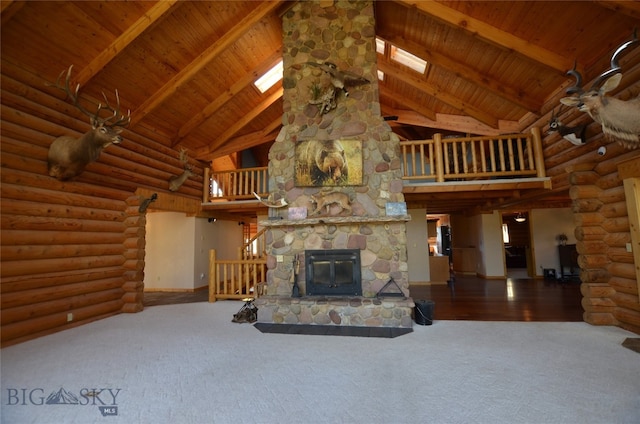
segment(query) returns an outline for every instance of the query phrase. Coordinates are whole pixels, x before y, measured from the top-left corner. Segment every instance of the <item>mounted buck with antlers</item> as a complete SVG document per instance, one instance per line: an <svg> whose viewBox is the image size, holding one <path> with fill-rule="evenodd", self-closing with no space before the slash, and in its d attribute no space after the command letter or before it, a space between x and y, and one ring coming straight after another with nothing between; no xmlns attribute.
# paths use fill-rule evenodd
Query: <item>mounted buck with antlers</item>
<svg viewBox="0 0 640 424"><path fill-rule="evenodd" d="M64 91L72 101L74 106L90 118L92 129L78 138L67 136L61 136L54 140L50 146L48 154L48 174L60 180L67 180L81 174L88 164L97 160L103 149L112 144L118 144L123 140L119 133L130 124L130 112L125 116L120 113L120 101L117 89L115 93L117 104L113 108L109 103L105 94L103 93L105 104L98 104L96 112L92 114L80 104L79 94L80 84L72 91L70 87L70 82L73 65L71 65L66 72L64 87L59 83L66 71L61 73L54 86ZM110 116L103 118L99 116L102 111L108 111Z"/></svg>
<svg viewBox="0 0 640 424"><path fill-rule="evenodd" d="M549 126L547 133L552 133L557 132L566 140L577 146L583 145L586 141L585 135L586 129L586 124L583 124L571 127L565 126L560 120L559 116L562 112L562 105L557 116L554 109L552 112L548 126Z"/></svg>
<svg viewBox="0 0 640 424"><path fill-rule="evenodd" d="M567 94L577 94L577 97L565 97L560 100L563 105L576 106L580 111L588 113L594 120L602 125L602 130L606 137L617 141L626 148L640 148L640 97L626 101L611 97L606 97L605 94L618 86L622 77L618 61L622 52L638 42L637 30L634 30L633 38L620 46L614 53L611 59L609 69L596 78L589 90L585 92L582 86L582 75L574 68L566 73L575 77L576 83L566 90Z"/></svg>
<svg viewBox="0 0 640 424"><path fill-rule="evenodd" d="M185 149L181 149L179 159L183 164L184 169L183 173L177 176L171 176L169 180L169 187L170 191L177 191L186 181L190 176L194 175L191 167L188 163L188 157L187 153Z"/></svg>

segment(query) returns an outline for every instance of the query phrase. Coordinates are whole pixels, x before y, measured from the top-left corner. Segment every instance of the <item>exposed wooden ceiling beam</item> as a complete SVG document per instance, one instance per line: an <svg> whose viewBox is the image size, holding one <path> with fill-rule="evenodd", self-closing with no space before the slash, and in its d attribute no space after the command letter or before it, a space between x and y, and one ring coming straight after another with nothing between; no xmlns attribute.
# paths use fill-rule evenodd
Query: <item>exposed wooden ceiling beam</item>
<svg viewBox="0 0 640 424"><path fill-rule="evenodd" d="M187 82L212 60L241 37L254 25L279 6L282 1L265 1L259 3L253 10L236 24L234 25L232 29L221 37L204 51L193 61L182 69L162 87L147 99L132 115L131 126L139 122L168 98L177 92L178 89Z"/></svg>
<svg viewBox="0 0 640 424"><path fill-rule="evenodd" d="M178 0L160 0L145 13L132 25L112 42L108 47L103 50L86 66L78 73L75 79L78 84L83 85L87 83L122 51L134 41L145 31L153 25L173 7L178 3Z"/></svg>
<svg viewBox="0 0 640 424"><path fill-rule="evenodd" d="M176 145L194 129L204 122L210 117L228 101L258 78L265 72L273 66L275 62L282 58L282 49L280 48L274 53L258 67L251 72L242 74L241 78L225 91L206 107L201 111L197 113L177 131L178 133L172 144Z"/></svg>
<svg viewBox="0 0 640 424"><path fill-rule="evenodd" d="M398 2L427 14L450 25L471 33L502 47L518 53L534 61L554 69L563 75L569 69L573 68L573 58L569 58L548 50L477 19L435 1L422 1L398 0Z"/></svg>
<svg viewBox="0 0 640 424"><path fill-rule="evenodd" d="M377 33L378 37L421 58L434 65L442 68L453 73L457 76L488 90L506 100L539 115L543 102L538 100L534 99L521 90L505 86L490 76L482 73L446 55L431 50L418 43L410 41L396 34L386 33Z"/></svg>
<svg viewBox="0 0 640 424"><path fill-rule="evenodd" d="M401 80L414 88L434 97L443 102L489 126L494 128L498 128L498 119L490 114L478 109L436 86L428 83L422 78L403 71L397 68L384 60L378 60L378 68L387 75Z"/></svg>
<svg viewBox="0 0 640 424"><path fill-rule="evenodd" d="M210 154L208 158L212 159L218 157L224 156L236 152L248 149L269 142L274 141L277 136L279 128L282 124L282 119L278 118L262 130L232 139Z"/></svg>
<svg viewBox="0 0 640 424"><path fill-rule="evenodd" d="M626 15L634 18L640 20L640 2L635 1L623 0L606 0L604 1L597 1L598 5L617 12L622 13Z"/></svg>
<svg viewBox="0 0 640 424"><path fill-rule="evenodd" d="M281 85L280 87L267 97L259 104L237 121L222 134L210 143L208 147L199 150L198 155L198 159L208 160L213 152L228 141L232 136L275 102L281 98L283 94L283 89Z"/></svg>
<svg viewBox="0 0 640 424"><path fill-rule="evenodd" d="M416 102L410 100L406 98L399 98L389 89L382 82L379 86L380 95L394 99L394 102L409 109L413 110L425 117L434 121L437 119L435 112L423 106Z"/></svg>
<svg viewBox="0 0 640 424"><path fill-rule="evenodd" d="M20 1L6 0L8 1L3 0L0 4L0 25L4 26L8 22L9 22L14 15L25 5L26 1Z"/></svg>

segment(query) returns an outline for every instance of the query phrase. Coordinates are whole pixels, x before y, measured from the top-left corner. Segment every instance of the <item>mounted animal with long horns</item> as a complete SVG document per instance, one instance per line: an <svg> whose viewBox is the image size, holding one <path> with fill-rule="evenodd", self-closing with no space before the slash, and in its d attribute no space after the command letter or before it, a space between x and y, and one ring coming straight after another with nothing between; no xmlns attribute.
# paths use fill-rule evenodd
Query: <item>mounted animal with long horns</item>
<svg viewBox="0 0 640 424"><path fill-rule="evenodd" d="M610 63L610 68L601 74L586 92L582 87L582 76L575 68L567 72L576 79L576 83L566 90L567 94L578 94L575 96L562 98L560 103L570 106L576 106L580 111L588 113L594 120L602 125L602 130L606 137L618 141L626 148L640 148L640 96L627 101L604 95L617 87L622 79L621 68L619 64L620 54L639 42L636 29L631 40L624 43L613 53Z"/></svg>
<svg viewBox="0 0 640 424"><path fill-rule="evenodd" d="M119 144L122 140L120 133L130 124L130 112L126 115L120 113L120 102L118 91L115 89L116 106L112 107L103 92L105 104L99 103L95 113L89 112L80 102L79 96L80 84L77 84L75 90L70 89L71 74L73 65L66 70L65 84L61 85L60 81L65 74L65 70L60 74L54 86L64 91L71 100L74 106L84 114L89 116L92 129L78 138L67 136L62 136L55 139L50 146L48 154L48 174L60 180L67 180L81 174L88 164L97 160L103 149L112 144ZM107 111L111 114L105 118L99 115L103 111Z"/></svg>

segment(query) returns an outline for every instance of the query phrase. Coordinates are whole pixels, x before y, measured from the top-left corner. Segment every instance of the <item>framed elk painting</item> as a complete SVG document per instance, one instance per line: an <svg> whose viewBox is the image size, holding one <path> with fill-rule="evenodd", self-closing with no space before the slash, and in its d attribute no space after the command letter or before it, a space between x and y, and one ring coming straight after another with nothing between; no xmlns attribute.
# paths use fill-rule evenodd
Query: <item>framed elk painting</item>
<svg viewBox="0 0 640 424"><path fill-rule="evenodd" d="M358 140L307 140L296 143L295 151L295 163L294 182L296 186L304 187L315 186L353 186L362 185L363 173L362 142Z"/></svg>

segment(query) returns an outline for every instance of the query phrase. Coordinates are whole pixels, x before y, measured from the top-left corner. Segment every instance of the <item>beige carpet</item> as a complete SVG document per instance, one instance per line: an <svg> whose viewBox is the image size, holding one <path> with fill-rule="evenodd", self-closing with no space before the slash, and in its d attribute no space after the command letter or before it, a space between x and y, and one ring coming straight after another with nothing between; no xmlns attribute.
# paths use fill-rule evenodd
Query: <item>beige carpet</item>
<svg viewBox="0 0 640 424"><path fill-rule="evenodd" d="M591 326L585 323L436 321L430 326L413 326L413 332L394 338L264 334L250 324L231 323L232 316L241 308L243 302L223 301L149 307L139 314L123 314L1 350L2 392L2 423L414 423L581 423L640 423L640 355L620 345L633 334L618 328Z"/></svg>

